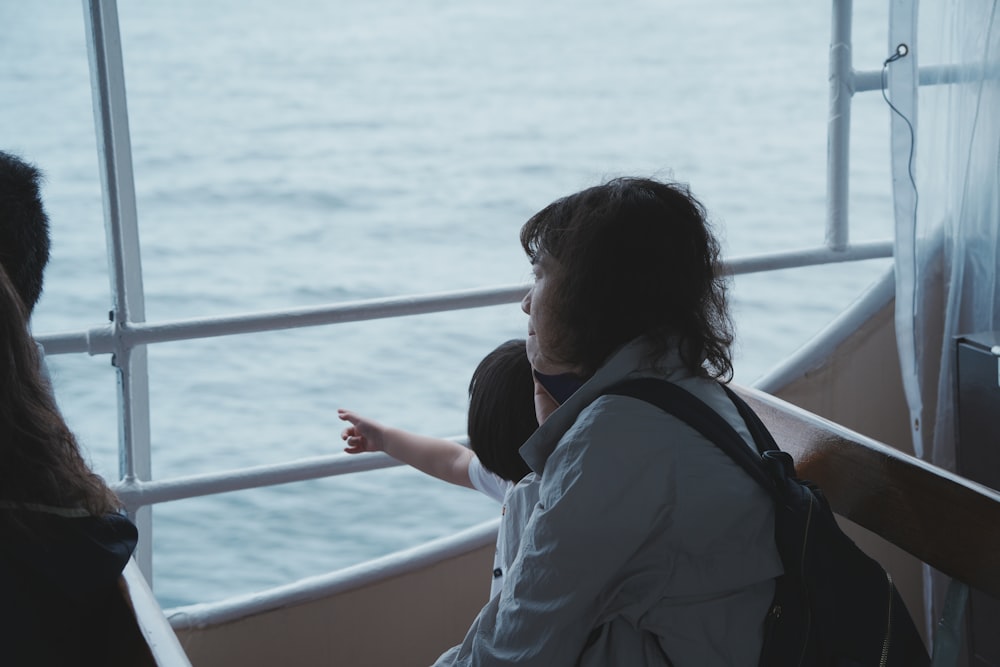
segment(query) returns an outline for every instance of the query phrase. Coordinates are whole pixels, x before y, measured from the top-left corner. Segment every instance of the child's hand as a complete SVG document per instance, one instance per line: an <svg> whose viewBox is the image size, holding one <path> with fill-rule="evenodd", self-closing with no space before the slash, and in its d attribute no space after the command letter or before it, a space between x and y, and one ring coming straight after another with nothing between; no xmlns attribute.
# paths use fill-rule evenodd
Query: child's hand
<svg viewBox="0 0 1000 667"><path fill-rule="evenodd" d="M384 451L385 444L384 439L384 427L377 422L366 419L348 410L338 409L338 417L351 424L342 431L341 437L347 444L344 451L350 454L369 452Z"/></svg>

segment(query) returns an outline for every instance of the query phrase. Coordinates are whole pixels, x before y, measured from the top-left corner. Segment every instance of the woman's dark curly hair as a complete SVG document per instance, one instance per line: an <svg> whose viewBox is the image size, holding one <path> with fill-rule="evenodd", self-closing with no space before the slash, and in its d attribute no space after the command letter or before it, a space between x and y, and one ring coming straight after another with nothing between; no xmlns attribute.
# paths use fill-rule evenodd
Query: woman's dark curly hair
<svg viewBox="0 0 1000 667"><path fill-rule="evenodd" d="M67 426L54 402L49 385L41 375L38 351L27 329L27 310L4 269L0 265L0 498L5 504L0 509L0 529L23 532L27 529L17 517L16 506L37 504L82 509L95 516L116 512L122 504L100 476L91 471L80 452L76 438Z"/></svg>
<svg viewBox="0 0 1000 667"><path fill-rule="evenodd" d="M549 352L561 362L581 368L588 377L620 346L641 335L650 340L657 356L677 347L685 365L691 372L728 381L733 373L730 351L734 336L727 303L727 279L720 269L720 247L706 219L705 209L684 185L640 178L619 178L553 202L527 221L520 232L522 247L533 262L542 254L556 260L550 319L557 325L556 348Z"/></svg>
<svg viewBox="0 0 1000 667"><path fill-rule="evenodd" d="M469 387L470 402L467 431L471 447L485 468L507 480L518 482L531 470L518 453L519 448L534 432L538 426L534 405L533 380L532 369L527 357L525 339L516 339L505 342L492 351L480 362L473 375Z"/></svg>

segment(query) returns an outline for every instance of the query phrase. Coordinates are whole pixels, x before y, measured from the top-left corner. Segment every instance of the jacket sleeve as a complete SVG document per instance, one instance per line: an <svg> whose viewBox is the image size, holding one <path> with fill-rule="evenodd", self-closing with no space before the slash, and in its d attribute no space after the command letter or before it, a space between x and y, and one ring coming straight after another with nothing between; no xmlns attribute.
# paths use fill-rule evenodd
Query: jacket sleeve
<svg viewBox="0 0 1000 667"><path fill-rule="evenodd" d="M576 664L612 596L624 565L649 538L651 530L667 530L672 502L672 467L664 454L664 414L628 398L603 397L586 409L557 445L542 474L538 503L524 529L520 549L501 591L480 613L461 646L442 656L439 665L524 665L551 667Z"/></svg>

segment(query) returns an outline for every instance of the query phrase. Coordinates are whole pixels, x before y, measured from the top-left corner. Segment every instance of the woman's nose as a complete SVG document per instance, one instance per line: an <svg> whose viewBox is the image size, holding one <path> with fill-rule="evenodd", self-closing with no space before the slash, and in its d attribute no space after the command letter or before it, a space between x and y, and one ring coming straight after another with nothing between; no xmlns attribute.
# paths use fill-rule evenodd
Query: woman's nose
<svg viewBox="0 0 1000 667"><path fill-rule="evenodd" d="M530 310L532 290L530 288L521 301L521 308L524 313L530 314Z"/></svg>

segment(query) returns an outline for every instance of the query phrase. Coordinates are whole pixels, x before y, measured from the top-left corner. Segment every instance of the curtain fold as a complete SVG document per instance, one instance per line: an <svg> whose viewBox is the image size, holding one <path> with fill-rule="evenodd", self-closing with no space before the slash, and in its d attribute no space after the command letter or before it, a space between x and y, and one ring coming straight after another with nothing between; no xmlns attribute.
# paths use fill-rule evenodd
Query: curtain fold
<svg viewBox="0 0 1000 667"><path fill-rule="evenodd" d="M921 5L918 26L919 48L911 50L921 67L945 65L951 68L956 83L920 87L911 122L916 131L913 166L916 186L901 176L911 130L891 109L897 265L896 323L899 353L910 410L915 452L922 458L952 471L956 467L955 374L955 336L1000 329L997 265L1000 260L1000 34L997 0L939 0ZM904 58L887 64L890 99L901 110L907 99L908 76ZM932 576L926 589L928 621L939 618L943 601L942 577ZM893 0L894 20L904 26L915 17L906 17L904 3ZM897 44L890 30L890 50Z"/></svg>
<svg viewBox="0 0 1000 667"><path fill-rule="evenodd" d="M915 222L897 219L896 237L916 248L912 274L914 298L908 315L915 324L916 354L928 355L938 370L933 382L924 377L921 388L925 405L933 406L933 428L922 429L924 459L954 470L954 336L1000 329L997 264L1000 259L1000 60L1000 33L997 0L953 0L925 5L921 15L922 62L957 65L959 83L921 88L917 162L919 204ZM935 314L943 314L943 321L936 321Z"/></svg>

